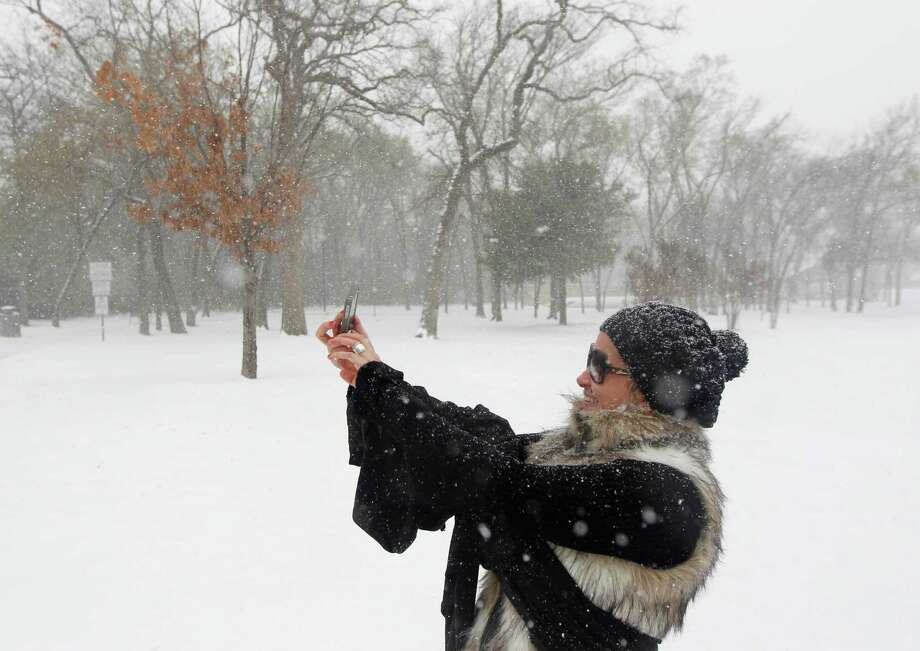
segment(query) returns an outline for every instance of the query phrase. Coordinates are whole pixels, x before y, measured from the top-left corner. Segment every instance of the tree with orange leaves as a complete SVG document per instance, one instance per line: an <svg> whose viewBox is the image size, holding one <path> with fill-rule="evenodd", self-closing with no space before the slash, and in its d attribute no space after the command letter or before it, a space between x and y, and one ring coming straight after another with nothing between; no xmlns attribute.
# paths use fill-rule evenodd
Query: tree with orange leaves
<svg viewBox="0 0 920 651"><path fill-rule="evenodd" d="M279 243L272 237L284 218L300 209L302 182L298 175L277 169L256 179L253 159L255 154L245 96L222 92L233 84L215 84L206 77L200 54L204 44L185 49L174 43L167 74L157 81L143 79L117 62L105 61L96 73L97 94L103 101L121 108L133 124L133 147L143 152L152 162L145 185L151 201L131 207L132 215L139 220L158 219L175 230L194 230L223 243L244 268L243 297L243 349L241 374L249 379L257 376L256 324L258 275L257 252L276 252Z"/></svg>

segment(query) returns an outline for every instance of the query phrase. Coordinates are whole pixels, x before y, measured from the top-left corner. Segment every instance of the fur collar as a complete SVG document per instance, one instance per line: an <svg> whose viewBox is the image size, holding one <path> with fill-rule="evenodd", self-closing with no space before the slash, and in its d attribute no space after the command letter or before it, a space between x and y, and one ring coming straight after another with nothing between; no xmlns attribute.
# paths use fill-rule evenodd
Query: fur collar
<svg viewBox="0 0 920 651"><path fill-rule="evenodd" d="M654 569L615 557L581 552L560 546L553 546L554 551L590 601L646 634L662 639L671 631L680 630L687 607L713 572L721 551L722 511L724 497L716 480L709 470L710 450L708 439L701 427L666 415L626 409L581 412L583 401L573 397L567 426L547 432L529 448L527 462L539 465L579 465L605 462L625 458L667 464L686 474L700 491L706 511L707 523L690 560L672 568ZM498 578L491 572L486 572L478 600L478 615L469 633L465 651L535 651L529 639L526 625L502 592ZM495 629L485 640L486 625L491 615L497 618Z"/></svg>
<svg viewBox="0 0 920 651"><path fill-rule="evenodd" d="M555 463L563 462L568 457L573 463L602 462L598 457L607 457L626 450L634 450L644 446L659 448L670 447L683 450L701 465L708 465L711 458L709 442L702 428L696 424L656 412L646 412L625 406L616 409L582 412L584 401L576 397L570 397L571 407L566 427L548 432L530 448L529 462L539 464L553 457Z"/></svg>

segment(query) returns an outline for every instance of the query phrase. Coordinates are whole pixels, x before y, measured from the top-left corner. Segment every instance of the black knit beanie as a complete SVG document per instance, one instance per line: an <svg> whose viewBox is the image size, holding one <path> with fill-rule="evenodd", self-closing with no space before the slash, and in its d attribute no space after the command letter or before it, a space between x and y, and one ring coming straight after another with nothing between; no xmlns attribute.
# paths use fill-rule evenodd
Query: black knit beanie
<svg viewBox="0 0 920 651"><path fill-rule="evenodd" d="M692 420L704 427L711 427L716 421L722 392L726 382L739 376L748 361L747 346L740 336L730 330L711 331L705 320L693 311L661 302L649 302L623 309L609 317L599 329L608 335L628 366L632 378L654 410L685 420Z"/></svg>

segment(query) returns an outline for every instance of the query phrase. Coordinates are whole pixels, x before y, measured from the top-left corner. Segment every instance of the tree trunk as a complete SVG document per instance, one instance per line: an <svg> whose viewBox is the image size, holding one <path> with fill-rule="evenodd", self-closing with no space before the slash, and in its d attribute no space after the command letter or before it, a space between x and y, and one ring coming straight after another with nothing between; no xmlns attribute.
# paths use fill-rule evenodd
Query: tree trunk
<svg viewBox="0 0 920 651"><path fill-rule="evenodd" d="M259 275L259 279L257 303L257 327L262 327L269 330L267 315L269 300L271 273L271 253L265 253L262 259L261 269Z"/></svg>
<svg viewBox="0 0 920 651"><path fill-rule="evenodd" d="M217 264L224 247L219 242L215 248L213 254L208 257L207 265L202 283L202 290L204 295L202 309L202 316L210 318L211 314L210 311L213 292L217 274Z"/></svg>
<svg viewBox="0 0 920 651"><path fill-rule="evenodd" d="M324 237L320 242L321 262L321 298L322 310L324 314L327 312L327 278L326 255L326 241Z"/></svg>
<svg viewBox="0 0 920 651"><path fill-rule="evenodd" d="M476 312L475 316L485 318L484 303L484 292L482 254L482 234L480 204L474 201L472 193L472 177L468 175L465 182L464 187L467 205L469 210L471 239L475 265L474 280Z"/></svg>
<svg viewBox="0 0 920 651"><path fill-rule="evenodd" d="M558 303L559 325L567 325L567 294L566 279L564 275L560 275L557 281Z"/></svg>
<svg viewBox="0 0 920 651"><path fill-rule="evenodd" d="M847 271L847 290L845 311L848 312L852 311L854 301L855 277L855 265L849 264L848 262Z"/></svg>
<svg viewBox="0 0 920 651"><path fill-rule="evenodd" d="M606 299L608 295L613 272L613 268L611 265L608 269L601 294L601 311L606 311ZM627 288L628 286L628 279L627 281Z"/></svg>
<svg viewBox="0 0 920 651"><path fill-rule="evenodd" d="M447 314L449 309L448 305L450 298L450 268L454 237L452 232L447 254L444 282L443 301L444 313Z"/></svg>
<svg viewBox="0 0 920 651"><path fill-rule="evenodd" d="M190 273L189 284L191 291L191 295L186 314L186 326L191 327L196 327L196 315L200 299L199 264L202 252L203 242L203 236L199 231L193 244L194 249L190 266Z"/></svg>
<svg viewBox="0 0 920 651"><path fill-rule="evenodd" d="M150 336L149 305L147 290L146 253L146 223L137 223L136 240L136 309L139 319L139 335Z"/></svg>
<svg viewBox="0 0 920 651"><path fill-rule="evenodd" d="M20 324L23 326L30 326L30 310L33 279L37 270L37 263L36 256L30 255L25 266L25 275L20 281L20 285L19 302L18 306L20 315Z"/></svg>
<svg viewBox="0 0 920 651"><path fill-rule="evenodd" d="M464 309L465 311L469 309L469 283L467 265L465 252L463 247L460 247L459 253L460 257L460 261L461 277L463 285Z"/></svg>
<svg viewBox="0 0 920 651"><path fill-rule="evenodd" d="M292 217L285 226L283 235L282 304L281 331L286 334L294 336L307 335L307 328L305 318L305 295L304 286L305 272L304 217L301 213ZM266 315L264 327L268 328Z"/></svg>
<svg viewBox="0 0 920 651"><path fill-rule="evenodd" d="M722 307L726 318L726 328L729 330L735 330L741 309L741 303L740 298L736 293L729 291L723 303Z"/></svg>
<svg viewBox="0 0 920 651"><path fill-rule="evenodd" d="M244 281L242 294L243 310L242 357L241 376L254 380L257 376L257 329L258 291L259 277L254 253L248 243L244 243L243 257Z"/></svg>
<svg viewBox="0 0 920 651"><path fill-rule="evenodd" d="M502 306L502 286L501 275L493 268L491 274L492 293L491 298L491 320L498 322L503 321Z"/></svg>
<svg viewBox="0 0 920 651"><path fill-rule="evenodd" d="M374 235L374 243L372 244L374 251L374 267L373 280L371 284L372 303L373 311L373 316L377 315L376 309L379 302L378 295L378 282L380 282L381 276L380 254L379 239Z"/></svg>
<svg viewBox="0 0 920 651"><path fill-rule="evenodd" d="M538 311L540 304L540 298L541 288L543 280L542 276L538 276L534 281L534 292L533 313L533 317L536 318L538 317Z"/></svg>
<svg viewBox="0 0 920 651"><path fill-rule="evenodd" d="M163 304L161 287L158 282L154 288L154 304L155 324L155 328L158 332L162 330L162 302Z"/></svg>
<svg viewBox="0 0 920 651"><path fill-rule="evenodd" d="M456 215L462 190L462 186L468 173L461 165L454 173L450 181L444 208L440 217L432 253L427 271L428 275L428 282L423 298L423 307L417 337L427 336L436 338L438 327L438 306L446 269L446 263L449 249L450 235Z"/></svg>
<svg viewBox="0 0 920 651"><path fill-rule="evenodd" d="M810 269L806 272L805 279L805 288L804 292L805 296L805 303L806 307L810 307L811 295L811 273Z"/></svg>
<svg viewBox="0 0 920 651"><path fill-rule="evenodd" d="M411 283L408 274L404 280L404 287L405 311L411 311Z"/></svg>
<svg viewBox="0 0 920 651"><path fill-rule="evenodd" d="M474 285L475 289L475 316L485 318L484 303L483 265L478 252L477 252L475 260Z"/></svg>
<svg viewBox="0 0 920 651"><path fill-rule="evenodd" d="M164 302L171 334L186 334L187 332L185 328L173 285L166 265L163 241L163 228L161 220L155 219L151 222L150 229L152 258L157 277L160 294Z"/></svg>
<svg viewBox="0 0 920 651"><path fill-rule="evenodd" d="M741 310L739 305L732 305L727 312L727 326L728 330L735 330L738 322Z"/></svg>
<svg viewBox="0 0 920 651"><path fill-rule="evenodd" d="M557 277L555 273L550 273L549 302L549 313L547 319L555 319L558 314L558 296Z"/></svg>
<svg viewBox="0 0 920 651"><path fill-rule="evenodd" d="M782 281L775 279L771 281L767 299L769 316L769 325L770 329L776 329L781 308L781 299Z"/></svg>
<svg viewBox="0 0 920 651"><path fill-rule="evenodd" d="M867 253L863 261L862 272L862 276L860 280L860 286L857 304L857 313L863 313L865 304L867 299L867 286L869 275L869 269L870 261L868 253Z"/></svg>
<svg viewBox="0 0 920 651"><path fill-rule="evenodd" d="M601 292L602 288L601 281L601 275L602 269L601 265L597 265L593 270L594 283L595 295L596 311L600 312L603 310Z"/></svg>
<svg viewBox="0 0 920 651"><path fill-rule="evenodd" d="M893 307L893 275L890 262L885 268L884 282L883 297L887 307Z"/></svg>
<svg viewBox="0 0 920 651"><path fill-rule="evenodd" d="M904 256L903 249L899 258L898 256L894 278L894 306L901 306L902 275Z"/></svg>
<svg viewBox="0 0 920 651"><path fill-rule="evenodd" d="M582 276L580 274L578 277L581 304L580 305L581 309L581 313L584 314L585 312L585 296Z"/></svg>
<svg viewBox="0 0 920 651"><path fill-rule="evenodd" d="M29 304L30 300L25 280L21 280L19 283L19 288L17 306L19 314L19 322L20 326L29 326L30 313L29 312Z"/></svg>

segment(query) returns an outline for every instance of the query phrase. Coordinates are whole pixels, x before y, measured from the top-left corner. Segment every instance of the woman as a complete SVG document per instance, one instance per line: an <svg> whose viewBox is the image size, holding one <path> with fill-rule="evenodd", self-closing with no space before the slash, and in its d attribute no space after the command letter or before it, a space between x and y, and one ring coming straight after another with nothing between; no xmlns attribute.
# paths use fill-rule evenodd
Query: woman
<svg viewBox="0 0 920 651"><path fill-rule="evenodd" d="M414 540L418 529L438 530L455 517L442 600L447 651L655 650L668 632L680 629L687 606L714 569L720 550L722 494L709 468L709 443L703 429L715 424L724 383L740 374L747 362L747 347L736 333L712 330L695 312L663 303L645 303L621 310L604 321L588 355L587 368L576 378L584 396L573 399L569 423L557 429L530 435L516 436L506 421L480 405L470 409L434 399L423 388L406 384L401 373L381 362L359 321L355 331L329 337L337 322L321 323L317 334L349 387L347 412L351 463L361 467L352 518L388 551L402 553ZM476 583L480 565L487 571L477 600Z"/></svg>

